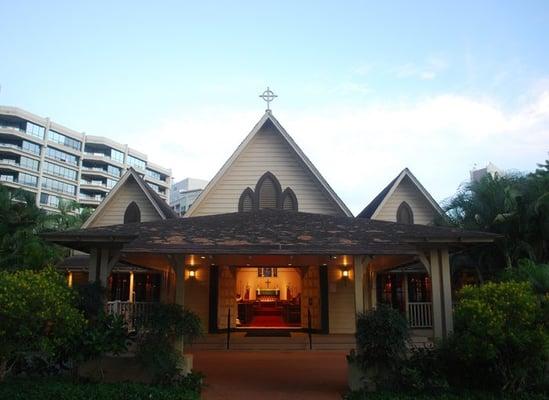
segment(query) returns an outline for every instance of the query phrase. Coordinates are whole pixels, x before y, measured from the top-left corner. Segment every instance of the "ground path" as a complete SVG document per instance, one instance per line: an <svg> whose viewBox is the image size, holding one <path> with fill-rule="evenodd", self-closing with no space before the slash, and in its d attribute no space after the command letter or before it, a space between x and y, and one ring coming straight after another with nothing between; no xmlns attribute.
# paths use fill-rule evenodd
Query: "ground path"
<svg viewBox="0 0 549 400"><path fill-rule="evenodd" d="M346 352L342 351L198 351L194 353L194 369L206 375L206 387L203 393L203 400L245 400L249 399L272 400L294 399L299 400L333 400L340 399L347 387Z"/></svg>

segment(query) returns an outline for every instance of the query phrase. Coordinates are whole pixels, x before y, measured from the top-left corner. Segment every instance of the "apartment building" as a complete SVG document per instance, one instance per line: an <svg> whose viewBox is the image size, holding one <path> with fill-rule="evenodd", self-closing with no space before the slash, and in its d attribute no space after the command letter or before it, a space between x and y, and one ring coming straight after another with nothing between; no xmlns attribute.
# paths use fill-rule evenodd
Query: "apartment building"
<svg viewBox="0 0 549 400"><path fill-rule="evenodd" d="M189 208L202 192L205 187L208 183L208 181L194 178L186 178L172 185L170 192L169 205L177 214L181 216L184 215Z"/></svg>
<svg viewBox="0 0 549 400"><path fill-rule="evenodd" d="M7 186L24 189L36 194L37 205L51 211L57 210L60 200L73 200L85 205L95 207L100 203L122 175L127 168L132 167L142 175L147 183L165 200L169 199L171 180L171 169L149 162L147 155L134 149L105 137L88 135L70 129L50 120L15 107L0 106L0 183Z"/></svg>

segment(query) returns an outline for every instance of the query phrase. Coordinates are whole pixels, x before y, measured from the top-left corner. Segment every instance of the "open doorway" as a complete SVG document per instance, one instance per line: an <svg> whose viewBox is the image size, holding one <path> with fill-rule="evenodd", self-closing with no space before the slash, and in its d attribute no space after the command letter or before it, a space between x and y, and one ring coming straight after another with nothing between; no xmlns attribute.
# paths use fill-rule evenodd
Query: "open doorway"
<svg viewBox="0 0 549 400"><path fill-rule="evenodd" d="M236 271L236 296L238 313L236 324L237 328L250 329L298 329L302 327L301 305L302 283L302 270L298 267L239 267Z"/></svg>

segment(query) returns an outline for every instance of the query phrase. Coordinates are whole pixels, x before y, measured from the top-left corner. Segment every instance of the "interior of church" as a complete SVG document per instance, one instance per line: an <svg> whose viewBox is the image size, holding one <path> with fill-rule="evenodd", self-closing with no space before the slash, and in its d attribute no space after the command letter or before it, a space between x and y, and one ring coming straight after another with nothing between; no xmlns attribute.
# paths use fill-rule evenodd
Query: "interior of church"
<svg viewBox="0 0 549 400"><path fill-rule="evenodd" d="M301 328L301 304L302 282L300 267L242 267L237 269L236 276L236 296L238 311L237 327L244 328Z"/></svg>

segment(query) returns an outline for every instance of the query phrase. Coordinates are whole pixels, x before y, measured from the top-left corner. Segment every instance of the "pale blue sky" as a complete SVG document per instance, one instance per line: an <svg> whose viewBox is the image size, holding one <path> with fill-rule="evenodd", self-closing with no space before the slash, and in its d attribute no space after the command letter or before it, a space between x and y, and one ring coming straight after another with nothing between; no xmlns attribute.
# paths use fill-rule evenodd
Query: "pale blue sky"
<svg viewBox="0 0 549 400"><path fill-rule="evenodd" d="M268 84L280 96L273 105L274 113L352 210L356 213L403 168L408 166L439 201L452 194L475 163L481 166L490 161L504 169L531 170L544 159L549 148L549 1L514 1L408 2L312 2L182 2L22 1L0 0L0 104L18 106L82 132L108 136L148 153L152 161L172 167L176 180L188 176L210 179L260 117L265 107L257 96Z"/></svg>

